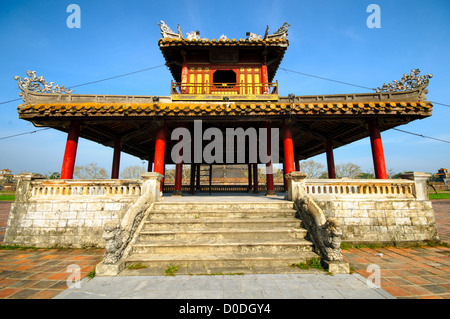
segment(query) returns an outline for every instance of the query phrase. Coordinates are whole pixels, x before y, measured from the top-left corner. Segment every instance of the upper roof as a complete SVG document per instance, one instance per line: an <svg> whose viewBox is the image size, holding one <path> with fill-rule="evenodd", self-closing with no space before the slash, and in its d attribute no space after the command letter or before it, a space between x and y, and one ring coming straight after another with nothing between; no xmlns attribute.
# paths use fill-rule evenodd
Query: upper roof
<svg viewBox="0 0 450 319"><path fill-rule="evenodd" d="M181 69L183 57L190 54L197 56L201 56L203 51L208 57L214 49L220 49L221 52L234 51L239 52L234 56L240 56L244 53L252 52L261 57L265 56L267 61L269 81L272 82L276 72L282 60L289 43L287 39L289 25L286 23L273 34L269 34L267 26L265 36L260 36L254 33L248 32L245 39L230 39L224 35L217 39L210 40L205 38L201 38L199 30L188 33L186 37L183 36L178 25L178 33L173 32L162 20L160 24L162 37L158 43L168 66L176 82L181 82Z"/></svg>

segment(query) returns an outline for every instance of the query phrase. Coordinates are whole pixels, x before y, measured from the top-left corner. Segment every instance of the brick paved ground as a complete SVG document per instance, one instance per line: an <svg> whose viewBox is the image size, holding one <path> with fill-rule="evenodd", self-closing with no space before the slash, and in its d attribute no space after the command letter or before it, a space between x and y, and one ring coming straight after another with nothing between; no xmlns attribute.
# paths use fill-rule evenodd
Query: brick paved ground
<svg viewBox="0 0 450 319"><path fill-rule="evenodd" d="M381 288L399 298L450 298L450 248L444 247L410 248L389 248L355 248L344 250L344 256L354 270L367 278L374 274L367 271L369 265L374 264L380 266L381 282ZM33 299L48 299L55 296L67 288L67 280L70 274L67 270L70 265L79 265L81 272L81 278L85 277L95 266L102 259L104 251L100 249L78 250L37 249L39 250L27 249L23 250L0 250L0 299ZM443 200L439 201L433 201L438 229L442 241L450 242L450 200ZM3 240L10 203L0 203L0 244ZM382 257L376 256L381 253Z"/></svg>
<svg viewBox="0 0 450 319"><path fill-rule="evenodd" d="M381 278L381 288L398 298L450 299L450 248L446 247L402 248L388 247L390 248L377 248L373 249L369 248L349 249L343 251L344 257L355 271L367 278L373 278L374 272L367 271L369 265L374 264L380 266ZM438 231L441 240L450 244L450 200L435 200L433 204ZM382 253L382 257L376 255Z"/></svg>
<svg viewBox="0 0 450 319"><path fill-rule="evenodd" d="M72 271L68 270L68 266L75 265L79 267L80 279L85 277L88 273L95 269L95 265L102 260L104 252L102 249L88 249L84 250L78 249L26 249L0 250L0 299L48 299L52 298L68 288L67 280L73 278ZM4 242L3 241L11 203L0 202L0 243Z"/></svg>

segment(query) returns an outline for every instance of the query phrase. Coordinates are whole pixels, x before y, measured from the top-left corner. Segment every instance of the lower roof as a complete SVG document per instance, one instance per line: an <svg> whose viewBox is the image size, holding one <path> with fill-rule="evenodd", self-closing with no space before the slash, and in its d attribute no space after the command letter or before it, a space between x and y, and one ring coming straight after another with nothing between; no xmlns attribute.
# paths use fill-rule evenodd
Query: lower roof
<svg viewBox="0 0 450 319"><path fill-rule="evenodd" d="M162 123L166 123L169 131L166 142L166 162L171 163L170 148L178 142L170 139L170 132L181 125L192 128L195 120L202 120L203 128L216 127L225 132L225 128L238 128L261 127L269 120L273 127L280 128L283 121L289 123L292 128L295 153L305 159L325 152L325 140L332 140L335 148L345 145L369 136L367 125L368 119L376 119L382 131L387 130L414 120L429 117L432 113L432 104L425 100L421 92L401 92L397 93L379 93L289 97L281 97L276 101L232 101L228 102L196 101L182 101L172 102L170 97L160 97L154 101L153 97L131 96L103 96L62 94L28 93L24 96L25 103L18 108L20 118L27 120L40 127L48 127L67 132L71 121L76 120L82 124L80 136L107 146L113 146L116 139L122 139L122 151L146 160L154 154L156 130ZM283 143L280 142L280 157L283 158ZM206 146L211 141L203 141Z"/></svg>

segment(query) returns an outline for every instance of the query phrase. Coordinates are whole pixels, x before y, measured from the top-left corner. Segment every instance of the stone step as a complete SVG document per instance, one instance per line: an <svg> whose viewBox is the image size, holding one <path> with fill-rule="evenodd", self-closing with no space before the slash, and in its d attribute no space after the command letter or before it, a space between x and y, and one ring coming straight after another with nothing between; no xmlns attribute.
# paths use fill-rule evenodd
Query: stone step
<svg viewBox="0 0 450 319"><path fill-rule="evenodd" d="M133 254L165 254L169 255L180 254L228 254L251 253L271 253L294 252L299 252L312 251L313 247L312 242L303 239L263 240L255 240L225 241L220 242L214 241L206 241L199 239L199 240L187 242L178 242L169 241L154 243L139 242L133 245Z"/></svg>
<svg viewBox="0 0 450 319"><path fill-rule="evenodd" d="M177 269L176 275L189 274L226 274L249 273L269 273L276 269L276 273L285 272L298 272L300 268L292 267L290 265L304 263L310 259L319 257L313 252L294 253L274 253L270 254L266 253L252 254L247 253L243 254L202 254L198 255L188 254L170 255L150 254L135 254L129 257L126 261L126 266L139 264L142 268L143 265L147 268L134 273L141 275L149 274L156 275L164 275L166 270L172 267ZM127 273L132 274L133 270ZM318 270L312 270L314 273Z"/></svg>
<svg viewBox="0 0 450 319"><path fill-rule="evenodd" d="M242 218L254 218L258 219L263 218L291 218L295 216L296 212L294 209L286 209L278 210L274 209L258 210L245 210L239 209L227 210L223 209L219 210L204 210L199 210L195 211L185 210L181 207L177 210L166 211L164 210L154 210L149 215L148 220L187 219L194 219L215 218L219 219Z"/></svg>
<svg viewBox="0 0 450 319"><path fill-rule="evenodd" d="M181 210L188 212L189 211L219 211L234 210L247 211L270 210L274 210L293 209L293 203L288 201L260 202L247 202L182 202L178 203L170 202L159 202L155 203L154 207L155 211L160 211L177 212Z"/></svg>
<svg viewBox="0 0 450 319"><path fill-rule="evenodd" d="M169 219L171 220L163 219L152 219L145 221L143 231L162 230L171 230L175 231L180 230L206 230L210 229L214 230L219 229L269 229L284 228L289 229L301 227L302 221L293 217L291 218L255 218L251 219L241 218L232 218L226 219L222 218L184 219Z"/></svg>
<svg viewBox="0 0 450 319"><path fill-rule="evenodd" d="M140 234L139 243L143 243L150 242L155 243L159 241L183 241L188 243L196 240L201 241L213 241L222 242L232 240L273 240L293 238L302 239L307 235L307 231L302 228L293 228L291 229L281 228L275 229L224 229L202 230L163 230L141 231Z"/></svg>

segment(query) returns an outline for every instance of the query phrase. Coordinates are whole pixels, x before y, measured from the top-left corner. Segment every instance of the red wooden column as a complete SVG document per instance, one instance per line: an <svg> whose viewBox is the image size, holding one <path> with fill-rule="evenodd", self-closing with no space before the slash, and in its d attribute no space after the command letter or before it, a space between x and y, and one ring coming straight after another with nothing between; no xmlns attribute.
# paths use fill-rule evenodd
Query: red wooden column
<svg viewBox="0 0 450 319"><path fill-rule="evenodd" d="M253 168L253 184L254 188L253 193L259 193L258 175L258 165L259 164L256 163L252 164Z"/></svg>
<svg viewBox="0 0 450 319"><path fill-rule="evenodd" d="M297 155L295 155L295 171L300 171L300 157Z"/></svg>
<svg viewBox="0 0 450 319"><path fill-rule="evenodd" d="M262 88L263 91L262 94L267 94L269 93L268 80L269 82L268 75L268 70L266 60L266 56L264 56L264 62L261 67L261 75L262 83L264 84Z"/></svg>
<svg viewBox="0 0 450 319"><path fill-rule="evenodd" d="M156 134L155 152L154 159L154 172L164 175L164 170L165 150L165 145L166 133L167 129L165 125L164 125L160 127L159 127ZM161 184L161 191L164 184L162 179Z"/></svg>
<svg viewBox="0 0 450 319"><path fill-rule="evenodd" d="M253 189L252 182L252 164L248 164L248 192L249 192Z"/></svg>
<svg viewBox="0 0 450 319"><path fill-rule="evenodd" d="M183 163L182 159L183 153L183 149L181 149L181 151L177 155L178 157L176 161L175 174L175 182L173 195L176 196L181 196L182 194L182 181ZM182 137L181 136L179 141L181 141Z"/></svg>
<svg viewBox="0 0 450 319"><path fill-rule="evenodd" d="M80 123L77 121L72 121L68 132L68 136L64 155L60 179L73 179L73 172L75 164L76 155L79 136L80 128Z"/></svg>
<svg viewBox="0 0 450 319"><path fill-rule="evenodd" d="M271 123L267 122L269 123L266 123L266 128L268 129L267 136L267 154L270 154L270 160L266 165L266 179L267 189L266 196L271 196L275 195L274 186L272 159L271 144Z"/></svg>
<svg viewBox="0 0 450 319"><path fill-rule="evenodd" d="M327 140L326 143L326 156L327 160L328 178L331 179L336 179L336 175L334 158L333 149L333 143L331 140Z"/></svg>
<svg viewBox="0 0 450 319"><path fill-rule="evenodd" d="M295 171L294 158L294 150L293 145L292 132L290 126L287 125L283 123L282 129L283 139L284 151L285 171L285 175Z"/></svg>
<svg viewBox="0 0 450 319"><path fill-rule="evenodd" d="M120 165L121 147L121 143L120 139L116 139L114 143L114 150L113 157L112 170L111 179L118 179L119 177Z"/></svg>
<svg viewBox="0 0 450 319"><path fill-rule="evenodd" d="M181 94L187 94L188 92L188 87L183 85L188 83L188 69L186 57L187 56L183 55L182 70L182 79Z"/></svg>
<svg viewBox="0 0 450 319"><path fill-rule="evenodd" d="M384 154L380 131L377 121L375 119L371 119L368 121L369 127L369 131L371 143L372 153L373 158L375 175L377 179L387 179L387 173Z"/></svg>

